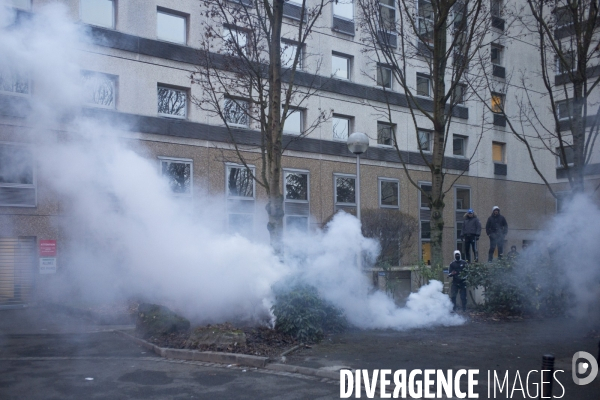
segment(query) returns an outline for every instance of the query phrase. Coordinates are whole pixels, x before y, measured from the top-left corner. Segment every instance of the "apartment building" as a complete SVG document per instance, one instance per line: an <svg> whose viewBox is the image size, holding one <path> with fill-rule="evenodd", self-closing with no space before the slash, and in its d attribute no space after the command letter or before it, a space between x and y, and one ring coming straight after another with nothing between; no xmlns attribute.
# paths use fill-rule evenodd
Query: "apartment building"
<svg viewBox="0 0 600 400"><path fill-rule="evenodd" d="M131 129L123 135L136 141L143 152L170 181L174 195L187 197L193 202L212 195L221 200L227 215L222 222L232 231L247 233L264 230L266 195L239 163L231 146L229 132L220 119L201 110L190 99L201 96L199 85L190 84L190 75L197 65L201 30L206 18L198 0L64 0L72 19L85 26L92 41L78 47L81 81L87 95L82 99L83 113L94 118L111 118L125 123ZM409 182L392 140L398 143L407 166L423 189L431 185L430 174L419 152L431 151L431 128L425 123L416 130L404 95L388 68L372 62L364 51L367 45L358 26L358 8L351 2L327 5L301 56L301 75L317 76L327 83L287 120L283 136L290 139L301 134L322 109L331 113L303 139L290 141L283 160L285 193L285 226L308 230L317 229L338 210L356 208L356 157L347 150L346 139L351 132L366 132L371 145L361 159L360 207L397 209L419 219L415 250L405 262L429 261L429 210L419 191ZM472 207L484 223L493 206L499 206L509 223L508 246L528 242L557 210L556 202L531 166L528 151L510 132L503 117L491 112L473 96L455 107L444 161L450 177L458 177L446 196L444 250L449 262L454 249L462 247L460 236L463 214ZM0 304L19 304L32 298L32 288L41 289L49 280L61 278L60 241L66 239L55 222L65 217L61 198L56 198L49 182L37 180L35 161L24 133L32 127L25 112L29 99L35 95L35 80L13 76L11 85L4 80L0 86L0 156L20 154L31 162L18 181L0 180ZM491 79L498 82L498 92L488 96L493 108L501 104L509 111L513 106L504 88L507 74L520 68L537 64L536 54L527 43L504 38L505 24L497 2L492 2ZM223 107L231 111L228 122L243 151L251 155L260 135L253 124L234 110L244 105L237 101ZM55 240L59 262L56 274L40 274L40 244ZM554 156L541 152L535 154L538 166L553 178L551 182L561 188L565 182ZM425 104L430 96L431 82L425 70L414 69L406 79L411 80ZM43 0L11 0L19 16L33 13L49 1ZM299 3L291 0L285 6L284 33L298 18ZM375 110L389 103L395 124L390 124ZM480 252L487 251L488 242L483 236ZM397 2L389 0L385 6L395 9ZM0 161L0 169L10 168ZM258 165L250 166L257 174Z"/></svg>

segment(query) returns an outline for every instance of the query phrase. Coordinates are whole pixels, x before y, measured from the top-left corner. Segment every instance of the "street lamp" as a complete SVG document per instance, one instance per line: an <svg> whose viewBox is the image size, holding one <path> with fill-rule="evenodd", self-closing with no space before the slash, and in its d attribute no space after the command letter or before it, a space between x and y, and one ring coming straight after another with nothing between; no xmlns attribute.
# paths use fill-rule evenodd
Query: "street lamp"
<svg viewBox="0 0 600 400"><path fill-rule="evenodd" d="M361 221L360 202L360 155L368 149L369 145L369 140L368 136L364 133L360 132L355 132L348 136L347 145L350 152L356 154L356 181L355 188L356 210L356 214L359 221Z"/></svg>

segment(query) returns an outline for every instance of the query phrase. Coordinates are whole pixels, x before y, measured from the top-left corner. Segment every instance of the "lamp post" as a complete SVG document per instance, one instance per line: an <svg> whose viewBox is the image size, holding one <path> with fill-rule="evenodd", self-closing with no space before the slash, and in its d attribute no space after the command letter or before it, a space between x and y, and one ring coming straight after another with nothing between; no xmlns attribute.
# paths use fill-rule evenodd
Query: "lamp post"
<svg viewBox="0 0 600 400"><path fill-rule="evenodd" d="M348 136L347 145L350 152L356 154L356 180L355 189L356 211L357 217L359 221L361 221L360 204L360 155L368 149L369 145L369 140L368 136L364 133L360 132L355 132Z"/></svg>
<svg viewBox="0 0 600 400"><path fill-rule="evenodd" d="M365 133L359 132L354 132L347 138L347 145L350 152L356 154L356 172L355 191L356 213L359 223L361 222L360 201L360 155L368 149L369 145L369 138ZM357 267L362 270L362 254L361 256L360 245L357 256Z"/></svg>

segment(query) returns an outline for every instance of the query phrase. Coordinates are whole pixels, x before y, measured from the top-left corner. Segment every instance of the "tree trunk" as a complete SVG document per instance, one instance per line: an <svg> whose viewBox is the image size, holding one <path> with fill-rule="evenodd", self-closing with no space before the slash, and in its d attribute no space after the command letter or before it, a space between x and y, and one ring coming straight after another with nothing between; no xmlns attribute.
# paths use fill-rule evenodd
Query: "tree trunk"
<svg viewBox="0 0 600 400"><path fill-rule="evenodd" d="M267 226L270 236L271 245L277 255L282 257L283 253L283 243L282 245L284 211L283 206L283 197L281 187L281 161L283 149L282 142L282 120L281 116L282 102L281 92L282 88L281 75L281 36L284 0L274 0L272 9L273 27L270 46L269 82L270 86L269 94L270 118L266 133L267 139L267 169L268 183L267 187L268 203L266 208L269 218Z"/></svg>

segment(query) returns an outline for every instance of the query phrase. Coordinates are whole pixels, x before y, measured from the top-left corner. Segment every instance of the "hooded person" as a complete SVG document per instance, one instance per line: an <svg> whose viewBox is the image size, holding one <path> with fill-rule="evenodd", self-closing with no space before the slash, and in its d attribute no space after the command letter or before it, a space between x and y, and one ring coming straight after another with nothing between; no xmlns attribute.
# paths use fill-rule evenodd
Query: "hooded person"
<svg viewBox="0 0 600 400"><path fill-rule="evenodd" d="M488 255L488 262L492 262L495 249L498 248L498 259L502 259L503 255L503 247L505 238L508 232L508 225L505 218L500 214L500 210L498 206L494 206L492 210L492 215L488 219L486 225L486 233L490 239L490 247Z"/></svg>
<svg viewBox="0 0 600 400"><path fill-rule="evenodd" d="M470 264L471 260L471 249L473 250L474 260L478 262L478 255L476 242L478 241L480 236L482 227L480 222L476 214L473 209L468 209L467 213L465 213L463 218L462 237L465 243L465 258Z"/></svg>
<svg viewBox="0 0 600 400"><path fill-rule="evenodd" d="M449 276L453 278L451 289L451 298L453 305L453 310L456 311L457 309L456 299L459 291L462 305L462 310L466 311L467 300L466 287L466 282L464 278L461 274L463 270L467 265L466 261L461 259L461 255L460 251L456 250L454 252L454 259L449 267Z"/></svg>

